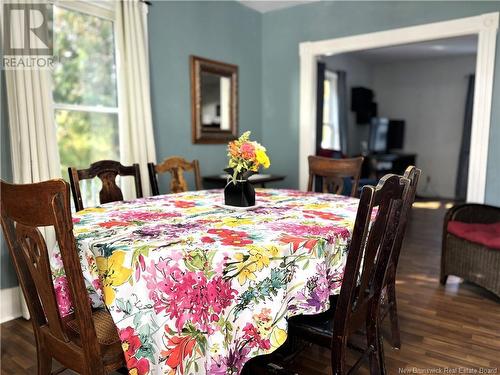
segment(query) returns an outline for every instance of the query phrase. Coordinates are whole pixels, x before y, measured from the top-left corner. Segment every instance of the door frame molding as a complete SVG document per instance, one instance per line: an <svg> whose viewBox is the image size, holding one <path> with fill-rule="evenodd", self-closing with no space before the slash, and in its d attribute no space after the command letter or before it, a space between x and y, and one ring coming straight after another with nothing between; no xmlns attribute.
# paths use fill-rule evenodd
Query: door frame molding
<svg viewBox="0 0 500 375"><path fill-rule="evenodd" d="M327 54L332 55L361 50L385 47L467 35L477 35L478 39L475 86L468 179L467 202L484 203L488 153L489 133L490 127L497 32L499 24L499 11L476 16L370 33L325 40L301 42L299 46L300 64L300 116L299 139L299 188L304 191L307 186L308 171L307 156L315 153L315 147L316 63L319 56Z"/></svg>

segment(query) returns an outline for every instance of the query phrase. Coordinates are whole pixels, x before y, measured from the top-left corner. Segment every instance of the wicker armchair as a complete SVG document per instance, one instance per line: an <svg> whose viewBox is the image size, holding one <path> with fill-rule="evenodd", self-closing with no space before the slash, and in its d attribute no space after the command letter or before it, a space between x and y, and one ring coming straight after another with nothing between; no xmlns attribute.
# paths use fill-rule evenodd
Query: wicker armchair
<svg viewBox="0 0 500 375"><path fill-rule="evenodd" d="M448 232L448 225L450 221L458 221L466 223L471 223L490 224L500 222L500 207L496 207L478 204L462 204L451 208L447 213L444 220L442 250L440 283L445 285L448 275L455 275L472 282L487 289L500 297L500 250L491 248L475 242L468 241Z"/></svg>

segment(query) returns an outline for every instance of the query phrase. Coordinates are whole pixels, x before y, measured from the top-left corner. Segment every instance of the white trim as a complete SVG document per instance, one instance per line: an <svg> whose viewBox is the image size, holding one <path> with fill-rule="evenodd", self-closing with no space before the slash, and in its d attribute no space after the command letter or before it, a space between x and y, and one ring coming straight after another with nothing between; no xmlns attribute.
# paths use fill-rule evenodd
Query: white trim
<svg viewBox="0 0 500 375"><path fill-rule="evenodd" d="M110 107L100 106L84 105L72 104L58 103L54 103L52 107L56 110L81 111L81 112L104 113L118 113L118 107Z"/></svg>
<svg viewBox="0 0 500 375"><path fill-rule="evenodd" d="M472 17L421 25L365 34L312 42L303 42L299 44L300 62L300 118L299 141L299 187L304 190L307 185L307 156L314 154L315 136L315 114L316 92L315 88L316 76L316 62L319 56L337 54L360 50L384 47L474 34L478 35L478 46L473 116L469 168L467 202L484 203L485 193L486 177L493 82L497 33L499 22L499 13L495 12Z"/></svg>
<svg viewBox="0 0 500 375"><path fill-rule="evenodd" d="M20 302L21 291L19 286L11 288L3 289L0 290L0 323L2 323L18 318L22 316L21 301Z"/></svg>
<svg viewBox="0 0 500 375"><path fill-rule="evenodd" d="M115 21L115 2L109 0L103 1L81 0L52 0L51 2L56 6L79 12L95 16L112 21Z"/></svg>

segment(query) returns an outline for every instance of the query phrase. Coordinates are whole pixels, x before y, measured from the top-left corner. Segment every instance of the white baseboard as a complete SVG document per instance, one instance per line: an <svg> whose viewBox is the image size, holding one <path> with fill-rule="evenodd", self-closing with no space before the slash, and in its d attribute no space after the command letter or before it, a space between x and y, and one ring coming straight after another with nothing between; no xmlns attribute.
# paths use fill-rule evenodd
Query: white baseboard
<svg viewBox="0 0 500 375"><path fill-rule="evenodd" d="M19 286L11 288L0 289L0 323L2 323L18 318L22 316L22 312L20 296L21 291Z"/></svg>

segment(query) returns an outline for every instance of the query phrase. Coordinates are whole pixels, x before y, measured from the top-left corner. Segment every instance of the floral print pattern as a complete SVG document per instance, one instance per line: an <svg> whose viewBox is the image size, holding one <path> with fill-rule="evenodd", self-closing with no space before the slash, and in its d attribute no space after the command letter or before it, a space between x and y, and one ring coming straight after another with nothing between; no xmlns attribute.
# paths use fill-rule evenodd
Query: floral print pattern
<svg viewBox="0 0 500 375"><path fill-rule="evenodd" d="M329 307L329 295L339 292L358 203L358 199L328 194L305 193L291 190L257 189L258 208L246 211L228 210L221 206L223 198L220 190L199 191L145 198L127 202L116 202L81 211L74 215L74 231L86 283L93 306L106 305L116 323L130 374L144 375L149 374L238 374L249 359L255 356L272 352L287 339L287 317L300 314L312 314L324 311ZM61 262L56 251L52 260L55 288L61 315L69 314L72 308Z"/></svg>

